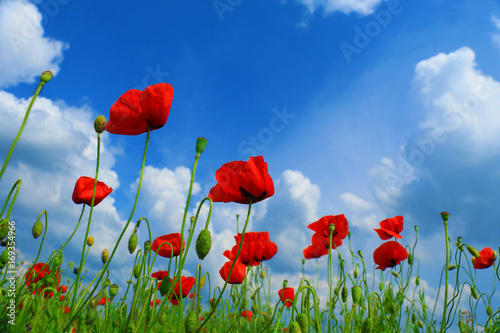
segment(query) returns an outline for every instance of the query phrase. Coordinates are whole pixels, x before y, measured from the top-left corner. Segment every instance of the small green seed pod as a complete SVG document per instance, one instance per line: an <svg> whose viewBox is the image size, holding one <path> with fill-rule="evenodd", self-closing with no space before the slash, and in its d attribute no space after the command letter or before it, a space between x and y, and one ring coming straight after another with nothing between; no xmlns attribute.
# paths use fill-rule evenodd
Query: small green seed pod
<svg viewBox="0 0 500 333"><path fill-rule="evenodd" d="M9 262L9 258L8 251L6 250L4 250L1 255L0 257L0 261L4 266L5 268L5 265Z"/></svg>
<svg viewBox="0 0 500 333"><path fill-rule="evenodd" d="M480 255L478 251L473 247L469 245L467 245L467 248L470 254L477 258L481 256Z"/></svg>
<svg viewBox="0 0 500 333"><path fill-rule="evenodd" d="M145 253L149 252L151 249L151 242L152 241L149 240L145 241L144 246Z"/></svg>
<svg viewBox="0 0 500 333"><path fill-rule="evenodd" d="M142 265L138 264L134 266L133 273L134 277L137 279L139 278L141 271L141 266Z"/></svg>
<svg viewBox="0 0 500 333"><path fill-rule="evenodd" d="M419 286L420 282L420 278L418 275L415 280L416 286Z"/></svg>
<svg viewBox="0 0 500 333"><path fill-rule="evenodd" d="M117 295L119 288L119 286L115 284L112 284L109 288L109 293L111 297L112 298L113 298Z"/></svg>
<svg viewBox="0 0 500 333"><path fill-rule="evenodd" d="M94 243L94 238L93 236L89 236L87 239L87 244L89 247L93 245Z"/></svg>
<svg viewBox="0 0 500 333"><path fill-rule="evenodd" d="M408 264L411 266L413 262L413 253L410 252L408 255L408 259L406 260L408 260Z"/></svg>
<svg viewBox="0 0 500 333"><path fill-rule="evenodd" d="M160 293L162 297L166 295L169 291L171 283L171 279L167 276L161 281L160 288Z"/></svg>
<svg viewBox="0 0 500 333"><path fill-rule="evenodd" d="M199 137L198 139L197 137L196 150L196 154L200 154L204 151L206 146L208 142L204 137Z"/></svg>
<svg viewBox="0 0 500 333"><path fill-rule="evenodd" d="M105 117L102 115L101 115L97 117L96 118L94 122L94 128L96 132L96 133L100 134L101 133L105 130L107 122Z"/></svg>
<svg viewBox="0 0 500 333"><path fill-rule="evenodd" d="M102 261L104 265L108 260L109 256L108 250L106 249L104 249L102 253Z"/></svg>
<svg viewBox="0 0 500 333"><path fill-rule="evenodd" d="M135 233L136 232L132 233L129 239L128 246L129 253L132 254L135 250L137 246L138 240L137 234Z"/></svg>
<svg viewBox="0 0 500 333"><path fill-rule="evenodd" d="M379 290L382 291L384 290L384 284L385 283L381 282L379 284Z"/></svg>
<svg viewBox="0 0 500 333"><path fill-rule="evenodd" d="M296 321L291 321L289 325L288 330L291 333L300 333L302 332L300 326Z"/></svg>
<svg viewBox="0 0 500 333"><path fill-rule="evenodd" d="M44 71L41 76L40 78L40 82L45 84L46 83L50 81L53 76L53 73L50 71Z"/></svg>
<svg viewBox="0 0 500 333"><path fill-rule="evenodd" d="M453 270L458 266L454 265L449 265L448 270L451 271Z"/></svg>
<svg viewBox="0 0 500 333"><path fill-rule="evenodd" d="M424 328L424 324L420 319L418 322L418 326L421 328Z"/></svg>
<svg viewBox="0 0 500 333"><path fill-rule="evenodd" d="M491 317L492 313L492 307L488 305L487 307L486 305L486 312L489 317Z"/></svg>
<svg viewBox="0 0 500 333"><path fill-rule="evenodd" d="M263 280L266 276L265 270L261 269L260 274L260 276Z"/></svg>
<svg viewBox="0 0 500 333"><path fill-rule="evenodd" d="M477 290L475 286L471 286L470 290L471 294L474 299L478 299L478 295Z"/></svg>
<svg viewBox="0 0 500 333"><path fill-rule="evenodd" d="M362 296L362 290L360 286L353 286L351 289L351 294L353 303L355 304L359 304L360 300Z"/></svg>
<svg viewBox="0 0 500 333"><path fill-rule="evenodd" d="M4 218L0 220L0 240L2 240L8 235L9 227L9 219L5 218Z"/></svg>

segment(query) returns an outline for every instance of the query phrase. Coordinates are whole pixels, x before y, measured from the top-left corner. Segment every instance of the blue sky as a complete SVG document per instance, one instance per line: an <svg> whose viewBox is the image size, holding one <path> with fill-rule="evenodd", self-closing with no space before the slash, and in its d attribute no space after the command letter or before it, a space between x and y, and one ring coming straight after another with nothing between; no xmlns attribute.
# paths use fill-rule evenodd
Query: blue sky
<svg viewBox="0 0 500 333"><path fill-rule="evenodd" d="M109 117L109 108L128 88L142 89L151 84L168 81L175 89L170 117L165 127L152 133L144 187L135 217L149 216L156 236L177 231L188 184L196 137L205 136L209 141L197 170L194 201L199 202L215 184L214 173L224 162L247 159L251 155L264 155L277 189L275 197L256 205L251 227L255 231L269 230L281 252L268 263L277 279L299 280L301 249L307 246L312 235L305 226L325 215L346 214L353 234L353 247L370 254L381 243L373 230L384 217L405 216L404 244L413 243L413 225L419 225L421 273L435 288L435 270L444 261L443 229L439 212L450 211L451 237L460 236L481 250L485 245L498 250L498 188L500 184L499 113L500 97L500 5L493 1L438 1L320 0L266 1L148 2L102 3L59 0L29 2L0 0L0 90L0 153L4 156L21 122L27 102L42 71L52 69L56 75L45 87L0 186L3 198L17 178L23 178L23 187L12 217L19 223L20 257L31 261L39 243L31 241L30 228L40 211L47 208L50 220L47 253L68 237L81 210L70 201L76 178L95 174L95 147L91 121L100 114ZM145 136L117 136L104 133L100 179L116 189L97 209L91 232L96 238L92 262L98 264L102 248L111 247L131 209ZM222 251L233 246L234 214L244 214L245 206L216 203L211 229L217 243L206 261L214 277L224 261ZM83 235L81 228L64 259L76 261ZM116 271L129 275L129 258L116 261ZM477 272L488 278L490 272ZM141 228L139 240L146 234Z"/></svg>

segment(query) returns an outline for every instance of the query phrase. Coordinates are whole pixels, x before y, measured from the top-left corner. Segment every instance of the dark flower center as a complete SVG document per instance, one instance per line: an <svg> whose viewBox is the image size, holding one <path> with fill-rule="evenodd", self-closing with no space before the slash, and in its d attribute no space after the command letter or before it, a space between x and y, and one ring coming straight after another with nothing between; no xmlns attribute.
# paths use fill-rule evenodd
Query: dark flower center
<svg viewBox="0 0 500 333"><path fill-rule="evenodd" d="M239 187L240 194L244 197L252 199L252 201L256 202L257 201L263 200L266 196L267 195L267 191L265 191L258 197L256 197L252 195L246 190L242 187Z"/></svg>

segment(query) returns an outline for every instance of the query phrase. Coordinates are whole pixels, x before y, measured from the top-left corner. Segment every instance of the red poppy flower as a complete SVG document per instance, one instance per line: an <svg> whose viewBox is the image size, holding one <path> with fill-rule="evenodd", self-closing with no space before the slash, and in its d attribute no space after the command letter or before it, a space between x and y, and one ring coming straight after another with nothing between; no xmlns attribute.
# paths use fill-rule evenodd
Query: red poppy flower
<svg viewBox="0 0 500 333"><path fill-rule="evenodd" d="M153 242L152 247L152 251L157 252L160 256L164 257L169 258L173 255L173 256L178 256L180 253L180 247L181 233L171 233L173 234L164 235L156 238ZM182 239L183 247L183 251L185 248L185 243ZM165 244L159 249L160 245L166 242L170 244ZM170 245L172 246L172 250L171 249ZM172 253L173 249L173 254Z"/></svg>
<svg viewBox="0 0 500 333"><path fill-rule="evenodd" d="M217 170L216 175L217 184L209 191L209 197L215 202L234 202L244 204L248 204L251 199L253 203L258 202L270 197L274 194L274 187L272 179L268 173L268 166L261 155L256 157L250 157L248 162L242 161L233 161L225 164Z"/></svg>
<svg viewBox="0 0 500 333"><path fill-rule="evenodd" d="M67 291L67 286L62 285L58 287L57 286L57 291L61 291L59 292L64 293Z"/></svg>
<svg viewBox="0 0 500 333"><path fill-rule="evenodd" d="M246 266L258 266L262 261L271 259L277 253L278 249L277 245L269 239L269 234L266 230L265 232L249 232L245 233L242 248L238 260ZM224 252L224 255L231 260L235 258L241 242L241 232L235 238L236 244L229 253L229 251Z"/></svg>
<svg viewBox="0 0 500 333"><path fill-rule="evenodd" d="M243 264L238 260L236 262L230 277L228 281L228 278L229 272L233 263L233 260L226 262L219 272L223 280L230 284L241 284L243 281L245 277L246 273L246 266Z"/></svg>
<svg viewBox="0 0 500 333"><path fill-rule="evenodd" d="M242 310L241 316L245 318L249 321L251 321L252 313L250 310L244 310L243 312Z"/></svg>
<svg viewBox="0 0 500 333"><path fill-rule="evenodd" d="M312 245L311 245L306 248L303 251L304 258L309 260L309 259L322 257L323 255L327 255L328 253L328 249L326 249L323 247L319 247Z"/></svg>
<svg viewBox="0 0 500 333"><path fill-rule="evenodd" d="M170 111L173 95L173 89L171 85L166 83L160 83L148 87L143 91L132 89L123 94L113 105L110 110L110 117L105 130L113 134L138 135L147 132L148 126L153 130L163 127L167 121Z"/></svg>
<svg viewBox="0 0 500 333"><path fill-rule="evenodd" d="M33 266L29 268L25 275L26 286L29 287L32 283L35 284L47 276L52 276L55 280L55 285L58 286L60 282L61 276L59 271L56 271L55 274L50 271L49 266L44 263L38 263ZM41 294L45 286L42 285L39 289L32 292L34 294ZM54 293L52 292L44 294L45 297L52 297Z"/></svg>
<svg viewBox="0 0 500 333"><path fill-rule="evenodd" d="M403 237L399 234L403 231L403 216L394 216L396 217L386 219L380 222L380 229L374 229L382 240L387 240L393 237L400 239Z"/></svg>
<svg viewBox="0 0 500 333"><path fill-rule="evenodd" d="M181 276L180 283L181 281L182 291L182 297L184 298L188 296L190 291L194 285L195 281L195 277L187 277ZM171 295L170 302L175 305L178 305L178 300L181 293L179 286L179 281L177 281L173 294ZM175 276L172 280L173 281L175 280Z"/></svg>
<svg viewBox="0 0 500 333"><path fill-rule="evenodd" d="M102 305L104 305L109 302L109 298L105 298L104 297L100 298L100 299L97 304L97 306Z"/></svg>
<svg viewBox="0 0 500 333"><path fill-rule="evenodd" d="M161 303L161 300L160 299L156 299L155 304L157 305ZM152 300L150 303L151 308L152 307L153 307L154 304Z"/></svg>
<svg viewBox="0 0 500 333"><path fill-rule="evenodd" d="M387 268L394 267L404 260L408 257L408 253L406 249L402 245L395 241L389 241L384 243L375 250L373 254L374 262L378 265L375 269L380 269L383 271Z"/></svg>
<svg viewBox="0 0 500 333"><path fill-rule="evenodd" d="M88 177L80 177L76 182L72 198L75 203L78 204L84 203L90 206L94 189L94 178ZM94 206L96 206L106 197L114 190L103 182L99 181L98 180L97 184L94 202Z"/></svg>
<svg viewBox="0 0 500 333"><path fill-rule="evenodd" d="M294 290L294 289L290 287L285 287L287 288L281 289L278 292L281 302L282 301L286 307L289 307L293 305L294 297L295 297Z"/></svg>
<svg viewBox="0 0 500 333"><path fill-rule="evenodd" d="M347 236L348 232L348 222L346 218L343 214L334 216L332 215L328 215L321 218L319 220L308 225L308 228L316 232L312 237L312 245L316 247L322 247L328 250L330 242L330 229L329 225L334 225L335 227L332 236L332 242L335 247L342 245L342 240Z"/></svg>
<svg viewBox="0 0 500 333"><path fill-rule="evenodd" d="M164 279L164 278L168 276L168 271L158 270L160 271L155 272L151 274L151 277L158 279L160 281Z"/></svg>
<svg viewBox="0 0 500 333"><path fill-rule="evenodd" d="M495 256L491 248L487 247L484 248L484 249L479 252L480 256L481 257L473 257L473 265L474 269L484 269L494 265L495 257Z"/></svg>

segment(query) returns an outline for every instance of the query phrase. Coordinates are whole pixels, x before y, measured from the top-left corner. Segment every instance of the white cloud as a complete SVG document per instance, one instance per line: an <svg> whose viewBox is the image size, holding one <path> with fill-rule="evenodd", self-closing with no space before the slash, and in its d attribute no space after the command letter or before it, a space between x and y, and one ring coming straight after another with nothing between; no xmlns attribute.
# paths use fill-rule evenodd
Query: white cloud
<svg viewBox="0 0 500 333"><path fill-rule="evenodd" d="M491 41L495 47L499 48L500 50L500 19L494 15L492 15L491 18L491 20L497 30L497 32L492 34Z"/></svg>
<svg viewBox="0 0 500 333"><path fill-rule="evenodd" d="M358 228L362 231L368 232L372 232L374 227L376 227L379 220L375 212L377 207L372 203L364 200L352 193L347 192L340 195L339 199L343 202L347 209L346 216L348 216L349 225L354 226Z"/></svg>
<svg viewBox="0 0 500 333"><path fill-rule="evenodd" d="M24 0L18 1L7 0L0 2L0 57L2 60L0 63L0 71L2 74L0 80L0 88L4 88L10 86L15 85L21 82L34 83L34 78L39 76L44 71L48 70L52 71L54 75L59 71L59 65L62 60L62 54L63 50L68 48L67 44L44 36L44 30L42 24L42 15L38 10L36 6Z"/></svg>
<svg viewBox="0 0 500 333"><path fill-rule="evenodd" d="M381 0L299 0L300 3L305 6L310 13L316 12L321 7L326 13L341 12L345 14L349 14L353 12L363 15L368 15L374 12L375 8L383 1Z"/></svg>

